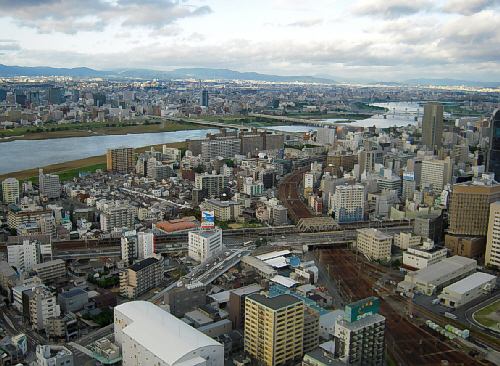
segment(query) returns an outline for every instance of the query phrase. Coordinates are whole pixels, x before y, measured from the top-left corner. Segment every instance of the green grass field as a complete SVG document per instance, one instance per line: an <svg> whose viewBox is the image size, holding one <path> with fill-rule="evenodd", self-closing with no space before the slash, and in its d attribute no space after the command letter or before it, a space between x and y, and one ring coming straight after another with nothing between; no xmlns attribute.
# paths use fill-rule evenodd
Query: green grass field
<svg viewBox="0 0 500 366"><path fill-rule="evenodd" d="M484 326L489 327L496 326L499 322L499 317L498 313L500 309L500 301L498 301L475 313L474 316L475 320Z"/></svg>

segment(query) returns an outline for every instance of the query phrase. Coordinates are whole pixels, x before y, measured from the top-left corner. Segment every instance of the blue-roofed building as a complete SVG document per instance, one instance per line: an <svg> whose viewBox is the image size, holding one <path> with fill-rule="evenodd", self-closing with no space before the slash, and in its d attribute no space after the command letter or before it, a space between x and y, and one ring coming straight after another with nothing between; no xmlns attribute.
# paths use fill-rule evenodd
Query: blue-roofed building
<svg viewBox="0 0 500 366"><path fill-rule="evenodd" d="M297 293L283 286L279 285L272 285L269 289L269 297L273 297L278 296L282 294L290 294L297 297L302 300L304 301L305 305L319 311L319 315L321 316L326 314L330 312L329 311L322 308L317 305L314 300L312 300Z"/></svg>
<svg viewBox="0 0 500 366"><path fill-rule="evenodd" d="M69 312L74 312L83 309L84 305L88 302L88 293L80 289L76 289L58 294L57 302L60 306L61 312L64 312L66 314Z"/></svg>

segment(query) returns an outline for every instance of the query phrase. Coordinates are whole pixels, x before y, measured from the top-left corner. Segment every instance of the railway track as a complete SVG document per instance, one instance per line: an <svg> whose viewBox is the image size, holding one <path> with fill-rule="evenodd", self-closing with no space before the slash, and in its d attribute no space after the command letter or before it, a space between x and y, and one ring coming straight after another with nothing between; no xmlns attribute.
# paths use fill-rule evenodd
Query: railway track
<svg viewBox="0 0 500 366"><path fill-rule="evenodd" d="M366 261L363 257L356 257L351 250L335 248L321 251L321 258L333 279L337 283L345 302L357 301L373 295L379 297L380 301L379 313L386 318L386 346L387 352L392 361L398 365L411 366L443 365L446 361L448 365L483 365L481 363L460 351L453 348L446 339L441 339L430 333L424 328L418 327L405 316L405 306L408 302L403 299L399 298L383 286L386 281L400 280L397 275L391 273L385 268Z"/></svg>

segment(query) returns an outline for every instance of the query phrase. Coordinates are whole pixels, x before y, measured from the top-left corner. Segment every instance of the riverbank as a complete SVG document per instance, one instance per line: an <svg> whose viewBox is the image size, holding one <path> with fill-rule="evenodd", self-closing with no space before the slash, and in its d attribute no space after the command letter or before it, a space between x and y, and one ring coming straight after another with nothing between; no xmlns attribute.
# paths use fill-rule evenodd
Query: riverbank
<svg viewBox="0 0 500 366"><path fill-rule="evenodd" d="M40 140L64 138L97 136L102 135L118 135L180 131L184 130L203 129L209 129L213 127L186 123L150 123L137 125L133 124L105 123L102 122L98 123L73 124L63 125L48 125L43 128L27 127L20 128L0 130L0 142L7 142L17 140Z"/></svg>
<svg viewBox="0 0 500 366"><path fill-rule="evenodd" d="M85 172L90 171L95 172L96 169L106 169L106 154L102 155L55 164L42 167L45 173L55 174L60 176L61 180L64 179L66 180L78 175L78 172ZM38 182L38 168L34 168L17 172L7 173L9 174L0 175L0 182L9 177L14 177L20 181L25 180L30 180L34 182ZM152 146L155 150L162 151L163 145L176 148L185 148L185 142L177 142L175 143L167 143L147 146L135 149L136 153L140 153L151 149Z"/></svg>

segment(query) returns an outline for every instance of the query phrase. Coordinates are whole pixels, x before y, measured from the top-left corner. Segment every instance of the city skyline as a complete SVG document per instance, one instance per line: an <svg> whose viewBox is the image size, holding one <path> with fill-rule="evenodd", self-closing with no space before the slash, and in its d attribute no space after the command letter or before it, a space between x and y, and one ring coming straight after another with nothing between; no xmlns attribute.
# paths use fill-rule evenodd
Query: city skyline
<svg viewBox="0 0 500 366"><path fill-rule="evenodd" d="M83 3L72 0L46 0L35 3L9 0L3 2L0 12L0 52L3 64L24 66L85 67L106 70L125 68L157 69L167 71L182 67L227 68L242 72L252 71L266 74L326 76L345 78L364 78L379 81L401 81L414 78L450 78L480 81L500 80L498 44L499 4L498 0L473 0L411 1L407 0L317 1L305 4L295 0L232 2L213 1L123 0L116 1L90 0Z"/></svg>

